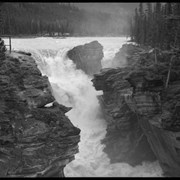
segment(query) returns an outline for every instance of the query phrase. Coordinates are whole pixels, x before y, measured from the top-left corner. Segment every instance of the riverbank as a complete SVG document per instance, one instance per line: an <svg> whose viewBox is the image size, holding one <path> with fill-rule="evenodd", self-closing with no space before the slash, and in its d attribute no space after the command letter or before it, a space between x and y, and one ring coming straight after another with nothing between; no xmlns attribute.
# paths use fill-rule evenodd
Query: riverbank
<svg viewBox="0 0 180 180"><path fill-rule="evenodd" d="M74 155L78 152L78 144L80 140L80 129L74 126L70 121L65 114L72 109L64 106L55 101L51 91L51 86L47 77L42 75L31 55L26 55L23 53L12 52L11 54L6 53L5 59L1 59L0 66L0 112L1 119L0 120L0 168L0 177L64 177L64 173L63 170L66 165L74 159Z"/></svg>
<svg viewBox="0 0 180 180"><path fill-rule="evenodd" d="M117 37L117 38L121 37L125 37L124 35L120 36L111 36L113 35L105 36L97 36L99 35L93 36L82 35L66 36L49 36L33 35L2 35L2 38L6 38L10 36L12 39L18 39L16 38L21 39L25 39L40 38L47 38L45 37L50 38L70 38L68 37L73 38L84 38L89 37L87 38L92 37L92 38L95 37L108 37L106 38L110 37L108 38L113 37ZM128 36L127 39L129 38ZM129 42L131 42L130 40Z"/></svg>
<svg viewBox="0 0 180 180"><path fill-rule="evenodd" d="M122 58L126 59L126 65L122 67L111 68L103 70L99 74L95 74L93 81L96 90L103 90L103 95L99 96L99 100L107 122L108 124L106 138L102 141L106 146L104 150L108 155L112 163L125 162L136 165L144 161L151 161L158 160L163 170L165 176L180 177L179 169L180 167L179 151L180 143L179 144L180 132L179 120L180 118L179 109L180 95L180 65L178 56L175 57L170 70L170 60L172 57L172 52L163 51L159 52L155 55L153 50L148 48L145 49L141 47L130 44L128 45L123 45L119 52L118 52L114 61L121 61ZM116 65L120 65L120 62L116 62Z"/></svg>

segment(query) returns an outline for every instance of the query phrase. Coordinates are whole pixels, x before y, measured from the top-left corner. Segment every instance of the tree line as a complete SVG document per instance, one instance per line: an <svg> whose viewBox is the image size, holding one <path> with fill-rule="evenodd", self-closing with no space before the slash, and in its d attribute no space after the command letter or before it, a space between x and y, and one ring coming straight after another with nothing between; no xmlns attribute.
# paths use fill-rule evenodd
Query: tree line
<svg viewBox="0 0 180 180"><path fill-rule="evenodd" d="M69 14L71 14L76 18L80 15L79 11L75 6L68 4L58 3L60 4L54 3L5 3L1 6L3 19L2 30L2 34L19 35L42 35L47 34L51 36L52 36L57 32L58 34L71 33L72 33L72 27L74 22L71 22L70 17L69 19Z"/></svg>
<svg viewBox="0 0 180 180"><path fill-rule="evenodd" d="M137 43L138 44L145 45L149 45L153 47L164 49L170 49L173 47L180 47L180 3L162 3L159 2L155 3L140 3L138 8L135 9L134 17L129 20L130 34L131 40Z"/></svg>
<svg viewBox="0 0 180 180"><path fill-rule="evenodd" d="M110 25L113 20L110 14L103 12L89 12L79 8L71 3L27 3L7 3L2 4L1 8L2 10L3 22L1 25L1 34L20 35L35 35L39 36L44 35L51 36L58 35L62 35L68 33L73 36L105 36L110 33L115 35L119 35L119 31L115 28Z"/></svg>

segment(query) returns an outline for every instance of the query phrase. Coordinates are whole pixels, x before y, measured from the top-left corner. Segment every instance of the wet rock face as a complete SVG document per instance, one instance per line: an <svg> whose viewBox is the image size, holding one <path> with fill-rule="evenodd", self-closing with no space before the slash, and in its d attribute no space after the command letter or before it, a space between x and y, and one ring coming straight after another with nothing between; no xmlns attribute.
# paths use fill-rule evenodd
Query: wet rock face
<svg viewBox="0 0 180 180"><path fill-rule="evenodd" d="M106 145L103 152L106 152L110 159L112 163L121 162L125 162L133 166L138 164L144 161L153 161L156 159L150 147L146 137L143 132L138 123L138 117L134 110L133 101L131 97L132 91L133 89L125 78L128 73L127 69L120 68L118 69L105 69L98 74L95 74L93 81L96 90L103 90L103 95L98 97L104 115L107 122L107 132L106 137L101 141Z"/></svg>
<svg viewBox="0 0 180 180"><path fill-rule="evenodd" d="M130 44L124 44L120 49L115 55L112 61L112 66L113 68L118 67L125 67L129 65L129 64L131 65L139 59L139 53L143 51L143 49L138 46L137 46ZM131 59L133 59L133 60L132 62ZM132 57L133 55L133 58Z"/></svg>
<svg viewBox="0 0 180 180"><path fill-rule="evenodd" d="M80 130L74 126L64 114L71 109L57 103L51 93L48 77L42 76L36 65L35 61L32 57L16 53L12 56L6 57L6 59L0 62L0 177L63 177L63 169L66 165L68 163L74 159L74 154L78 153L78 143L80 140L80 135L79 137ZM46 105L51 103L51 106Z"/></svg>
<svg viewBox="0 0 180 180"><path fill-rule="evenodd" d="M179 177L180 175L179 171L180 165L179 153L180 147L179 136L180 138L180 120L179 107L180 97L179 99L180 88L179 84L180 80L177 74L180 72L176 69L180 68L177 63L178 59L175 59L172 66L170 78L168 87L166 89L165 86L169 67L169 63L165 62L160 62L157 64L151 64L151 66L146 65L146 67L137 68L133 71L127 77L127 79L134 88L133 96L135 101L137 114L139 114L139 118L138 121L141 128L148 139L148 141L160 164L163 170L165 175L169 176L173 176ZM136 80L139 79L139 81Z"/></svg>
<svg viewBox="0 0 180 180"><path fill-rule="evenodd" d="M113 162L127 162L131 164L146 160L149 156L152 161L154 153L161 166L165 175L170 176L180 176L180 161L179 157L180 149L180 112L179 114L180 106L180 70L179 58L174 58L170 73L168 86L166 88L167 77L169 69L169 61L172 55L167 52L163 52L157 53L157 62L155 62L155 55L152 51L140 50L138 54L130 53L127 59L127 66L123 68L120 68L104 70L100 73L94 76L93 82L96 89L99 90L103 90L103 94L99 99L107 121L108 122L107 131L107 135L103 141L106 146L105 151L109 156ZM137 147L139 154L135 152ZM110 152L113 152L117 155L115 156ZM144 159L142 158L142 154L144 154ZM134 150L133 154L130 149ZM129 44L125 46L128 48ZM136 142L134 146L133 142Z"/></svg>
<svg viewBox="0 0 180 180"><path fill-rule="evenodd" d="M102 67L101 62L102 59L104 55L103 54L103 47L98 41L94 41L90 43L88 43L84 45L77 46L72 49L68 51L67 56L77 65L75 66L79 69L82 69L85 73L89 75L93 75L95 73L99 72Z"/></svg>

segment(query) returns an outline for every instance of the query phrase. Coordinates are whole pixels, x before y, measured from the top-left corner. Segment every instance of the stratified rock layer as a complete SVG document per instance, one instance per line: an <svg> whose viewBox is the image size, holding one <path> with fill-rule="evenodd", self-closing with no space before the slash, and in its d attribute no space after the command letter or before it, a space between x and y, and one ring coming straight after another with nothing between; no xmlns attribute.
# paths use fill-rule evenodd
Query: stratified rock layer
<svg viewBox="0 0 180 180"><path fill-rule="evenodd" d="M152 154L154 153L160 164L165 175L170 176L180 176L180 155L180 112L180 65L178 55L178 53L163 51L156 54L156 60L155 57L154 51L145 50L134 45L134 50L130 51L127 58L126 67L120 68L103 70L100 74L95 74L93 81L94 85L97 90L103 90L103 94L100 98L101 107L105 114L106 119L108 123L107 130L107 135L103 141L107 147L104 150L109 156L113 162L127 162L131 164L138 163L143 160L154 159ZM176 54L176 55L172 62L172 66L170 70L170 61L172 54ZM133 45L124 45L123 49L132 49ZM170 72L169 80L167 85L168 72ZM127 157L131 157L128 160Z"/></svg>
<svg viewBox="0 0 180 180"><path fill-rule="evenodd" d="M36 64L33 58L29 56L16 53L12 53L12 55L7 57L2 61L0 63L0 177L63 177L63 169L66 165L68 163L74 159L74 154L78 153L78 143L80 140L80 135L79 137L80 130L74 126L64 114L70 109L57 103L51 93L50 86L47 76L42 76L36 65ZM52 102L52 106L48 106L46 105Z"/></svg>
<svg viewBox="0 0 180 180"><path fill-rule="evenodd" d="M103 95L98 97L100 101L101 106L107 122L107 130L106 137L101 141L107 146L103 149L108 155L112 163L119 162L126 162L132 165L136 165L140 163L145 160L149 160L150 161L155 160L155 156L150 147L146 137L143 132L138 123L138 116L135 111L131 109L132 100L131 96L132 92L132 89L129 83L124 78L128 73L128 71L121 69L104 69L100 74L96 74L93 80L94 85L97 90L103 90Z"/></svg>
<svg viewBox="0 0 180 180"><path fill-rule="evenodd" d="M94 73L98 73L102 67L101 62L102 59L104 55L103 54L103 47L98 41L95 41L88 43L84 45L77 46L72 49L68 51L67 55L76 65L77 69L81 69L86 73L89 75L93 75Z"/></svg>

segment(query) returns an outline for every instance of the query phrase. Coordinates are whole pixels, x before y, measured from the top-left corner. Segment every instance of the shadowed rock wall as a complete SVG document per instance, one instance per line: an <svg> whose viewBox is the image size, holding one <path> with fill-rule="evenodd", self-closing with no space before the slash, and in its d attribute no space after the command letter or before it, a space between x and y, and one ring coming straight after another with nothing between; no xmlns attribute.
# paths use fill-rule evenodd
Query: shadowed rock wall
<svg viewBox="0 0 180 180"><path fill-rule="evenodd" d="M33 58L29 56L17 53L13 53L0 62L0 177L64 177L63 169L66 165L68 163L74 159L74 154L78 153L78 143L80 140L80 129L74 127L70 120L66 117L65 113L71 109L57 103L51 93L51 88L47 76L42 76Z"/></svg>
<svg viewBox="0 0 180 180"><path fill-rule="evenodd" d="M108 124L106 138L102 141L106 146L104 150L113 162L127 162L130 164L137 164L145 160L155 160L154 155L158 160L166 176L180 176L180 159L179 155L180 151L180 98L180 64L178 52L172 52L162 51L156 52L157 60L156 62L154 51L129 44L130 45L124 45L120 51L120 57L126 56L126 65L124 68L108 69L103 69L100 74L95 74L93 81L96 90L103 90L103 95L99 97L100 103L105 115L105 118ZM176 57L173 59L171 69L170 68L170 60L173 54ZM168 74L170 72L168 85L166 88ZM124 48L125 54L123 51Z"/></svg>

